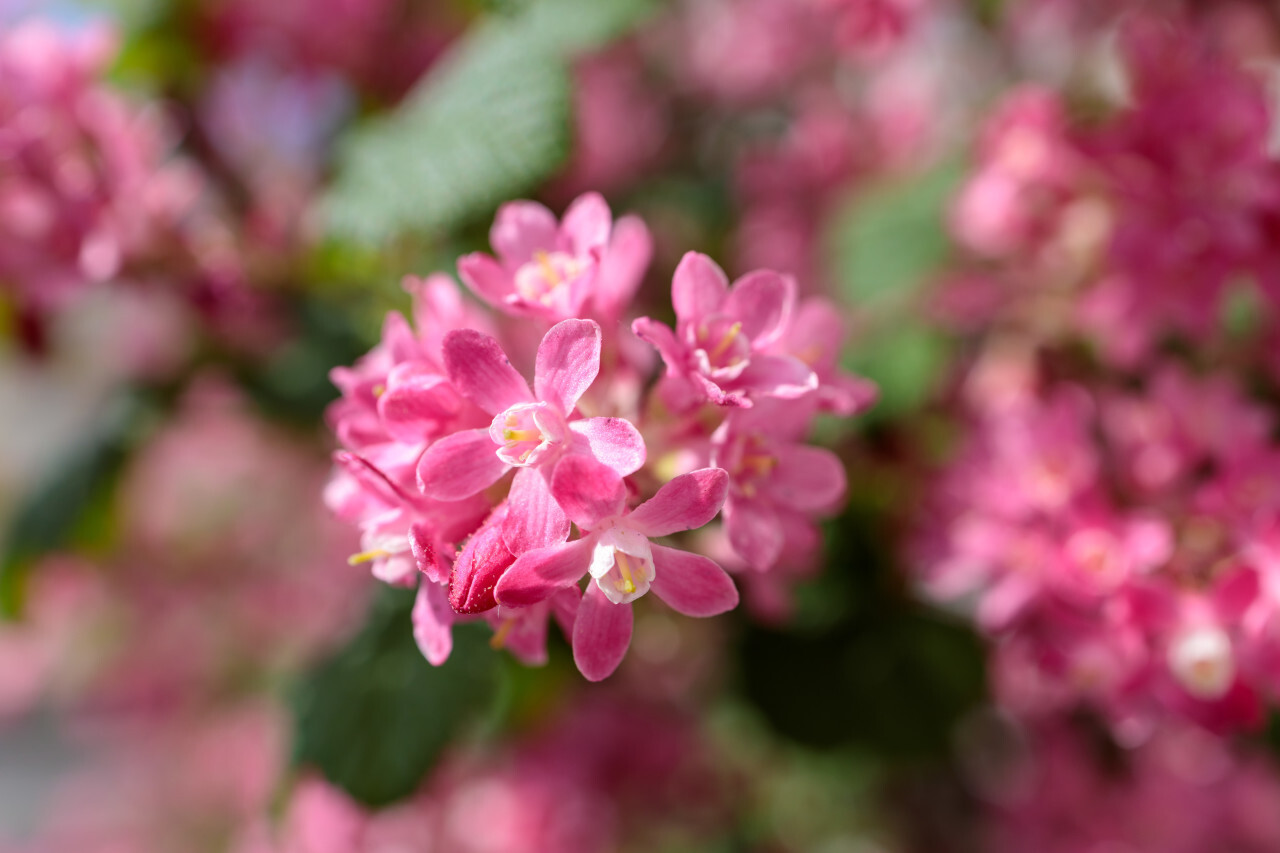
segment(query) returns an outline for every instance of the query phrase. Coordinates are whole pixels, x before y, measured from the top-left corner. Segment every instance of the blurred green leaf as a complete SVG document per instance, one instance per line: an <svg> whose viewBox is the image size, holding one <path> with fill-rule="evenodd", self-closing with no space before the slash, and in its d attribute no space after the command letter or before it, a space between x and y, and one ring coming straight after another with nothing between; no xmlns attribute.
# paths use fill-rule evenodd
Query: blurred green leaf
<svg viewBox="0 0 1280 853"><path fill-rule="evenodd" d="M906 310L930 275L945 262L950 246L944 227L944 209L963 174L955 164L946 164L914 178L860 190L834 218L827 236L830 256L850 305L857 311L878 314L893 310Z"/></svg>
<svg viewBox="0 0 1280 853"><path fill-rule="evenodd" d="M400 234L449 228L486 212L503 201L529 191L551 174L567 156L571 137L571 89L569 65L572 54L611 40L649 11L653 3L634 0L540 0L509 16L493 16L476 26L414 90L399 109L354 131L341 146L337 177L324 205L332 232L360 242L379 243Z"/></svg>
<svg viewBox="0 0 1280 853"><path fill-rule="evenodd" d="M949 359L950 343L943 333L919 323L905 322L895 328L878 330L859 341L857 348L847 352L843 362L847 369L874 380L880 388L880 397L876 404L862 419L868 424L899 416L917 409L926 403L936 388L939 378Z"/></svg>
<svg viewBox="0 0 1280 853"><path fill-rule="evenodd" d="M0 616L12 618L20 614L26 581L30 570L41 557L53 551L75 544L89 534L103 531L100 517L109 503L115 482L131 449L137 442L145 424L155 411L153 401L141 392L130 391L117 397L84 437L19 505L3 538L4 548L0 561Z"/></svg>
<svg viewBox="0 0 1280 853"><path fill-rule="evenodd" d="M368 806L383 806L412 794L419 786L447 744L468 726L490 716L500 692L498 659L485 640L485 631L474 625L455 626L453 654L445 665L434 668L423 658L413 639L411 617L414 592L385 587L375 600L363 631L346 647L316 669L295 691L293 704L296 720L294 759L297 764L316 766L328 780Z"/></svg>

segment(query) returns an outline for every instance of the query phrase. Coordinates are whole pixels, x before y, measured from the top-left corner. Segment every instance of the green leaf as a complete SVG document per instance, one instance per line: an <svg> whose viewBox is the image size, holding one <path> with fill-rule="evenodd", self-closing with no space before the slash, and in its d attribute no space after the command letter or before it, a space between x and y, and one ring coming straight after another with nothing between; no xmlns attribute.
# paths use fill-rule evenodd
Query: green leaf
<svg viewBox="0 0 1280 853"><path fill-rule="evenodd" d="M4 536L4 549L0 559L0 617L13 618L20 614L25 583L32 567L43 555L76 543L83 533L92 528L94 511L105 512L117 477L146 422L154 413L154 403L138 392L129 392L117 398L84 438L19 505Z"/></svg>
<svg viewBox="0 0 1280 853"><path fill-rule="evenodd" d="M941 333L924 325L919 321L905 320L895 328L879 330L860 341L856 349L849 351L844 360L845 368L874 380L880 388L880 396L876 404L862 419L868 424L899 416L918 409L928 401L936 389L941 375L947 366L951 349L949 340Z"/></svg>
<svg viewBox="0 0 1280 853"><path fill-rule="evenodd" d="M510 17L495 16L476 26L416 88L397 111L354 131L341 147L336 180L323 206L333 233L359 242L378 243L405 233L447 229L491 210L500 202L530 191L554 172L568 154L571 135L571 89L569 66L572 54L614 38L652 7L641 0L538 0Z"/></svg>
<svg viewBox="0 0 1280 853"><path fill-rule="evenodd" d="M856 310L874 314L905 309L929 278L946 260L950 245L944 227L944 210L962 175L956 165L944 165L918 177L860 191L836 216L827 237L830 256L850 305Z"/></svg>
<svg viewBox="0 0 1280 853"><path fill-rule="evenodd" d="M296 719L295 763L316 766L328 780L368 806L384 806L414 793L447 744L470 724L489 718L499 693L499 669L495 653L487 646L484 630L474 625L455 626L453 654L445 665L433 668L422 656L413 640L411 618L414 593L385 587L375 601L363 631L346 647L311 673L295 692L293 706Z"/></svg>

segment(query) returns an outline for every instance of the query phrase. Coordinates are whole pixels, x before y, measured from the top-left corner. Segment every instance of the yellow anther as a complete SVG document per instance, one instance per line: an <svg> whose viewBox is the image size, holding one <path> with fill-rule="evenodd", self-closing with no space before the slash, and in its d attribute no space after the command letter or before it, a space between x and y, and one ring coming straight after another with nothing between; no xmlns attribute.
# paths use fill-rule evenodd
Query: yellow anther
<svg viewBox="0 0 1280 853"><path fill-rule="evenodd" d="M508 618L503 621L497 631L491 637L489 643L492 649L497 650L503 649L509 635L514 628L515 620Z"/></svg>
<svg viewBox="0 0 1280 853"><path fill-rule="evenodd" d="M372 393L375 398L380 398L387 390L385 385L381 384L377 384L372 388Z"/></svg>
<svg viewBox="0 0 1280 853"><path fill-rule="evenodd" d="M622 580L618 587L623 594L631 594L635 592L637 587L632 576L628 558L625 553L619 551L615 551L615 561L622 576Z"/></svg>
<svg viewBox="0 0 1280 853"><path fill-rule="evenodd" d="M393 556L391 553L383 549L374 549L367 551L355 554L348 558L348 564L353 566L381 558Z"/></svg>
<svg viewBox="0 0 1280 853"><path fill-rule="evenodd" d="M742 326L742 322L735 322L713 350L708 355L709 359L714 360L723 355L731 346L741 331Z"/></svg>
<svg viewBox="0 0 1280 853"><path fill-rule="evenodd" d="M750 471L758 476L766 476L776 467L777 461L776 457L768 454L747 454L742 457L741 464L741 468Z"/></svg>
<svg viewBox="0 0 1280 853"><path fill-rule="evenodd" d="M534 252L534 257L540 268L545 279L551 288L559 287L563 282L551 261L547 252L539 250Z"/></svg>
<svg viewBox="0 0 1280 853"><path fill-rule="evenodd" d="M542 437L540 430L528 430L506 429L503 432L504 440L508 442L516 442L538 440Z"/></svg>

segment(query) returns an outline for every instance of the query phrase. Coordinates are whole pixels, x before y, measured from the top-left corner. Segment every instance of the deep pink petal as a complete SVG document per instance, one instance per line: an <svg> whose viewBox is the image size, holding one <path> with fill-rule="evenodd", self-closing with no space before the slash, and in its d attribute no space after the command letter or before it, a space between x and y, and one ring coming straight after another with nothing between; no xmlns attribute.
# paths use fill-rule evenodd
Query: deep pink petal
<svg viewBox="0 0 1280 853"><path fill-rule="evenodd" d="M680 344L671 328L647 317L641 317L632 322L632 331L636 336L655 347L663 359L669 376L682 376L686 371L686 357L685 348Z"/></svg>
<svg viewBox="0 0 1280 853"><path fill-rule="evenodd" d="M532 402L533 398L525 381L511 365L505 353L496 340L475 330L463 329L450 332L444 340L444 360L447 373L458 391L490 415L495 415L519 403Z"/></svg>
<svg viewBox="0 0 1280 853"><path fill-rule="evenodd" d="M564 214L560 230L557 248L577 256L585 255L593 249L603 249L609 241L612 227L612 215L607 203L599 193L589 192L580 196L572 202Z"/></svg>
<svg viewBox="0 0 1280 853"><path fill-rule="evenodd" d="M675 532L699 528L709 522L720 510L726 498L729 480L727 472L719 468L705 468L678 476L662 486L655 495L626 517L627 525L652 538L667 535Z"/></svg>
<svg viewBox="0 0 1280 853"><path fill-rule="evenodd" d="M504 509L498 511L469 541L454 564L449 581L449 603L454 611L465 614L480 613L496 606L494 589L502 574L513 564L515 557L505 545L502 534L502 521L505 514Z"/></svg>
<svg viewBox="0 0 1280 853"><path fill-rule="evenodd" d="M596 540L592 535L574 541L529 551L519 556L498 582L495 588L495 598L502 606L517 607L530 606L553 596L560 590L577 582L588 570Z"/></svg>
<svg viewBox="0 0 1280 853"><path fill-rule="evenodd" d="M412 613L413 632L416 643L424 656L432 665L439 666L446 662L452 651L452 638L451 629L456 617L449 605L447 589L444 585L425 581L420 584Z"/></svg>
<svg viewBox="0 0 1280 853"><path fill-rule="evenodd" d="M795 281L770 270L759 270L746 275L736 281L720 312L742 324L742 333L752 341L753 347L759 349L774 341L785 328L794 299Z"/></svg>
<svg viewBox="0 0 1280 853"><path fill-rule="evenodd" d="M572 642L575 663L582 674L590 681L600 681L612 674L624 658L630 642L633 628L633 612L630 604L613 604L594 582L589 584L578 609L575 621Z"/></svg>
<svg viewBox="0 0 1280 853"><path fill-rule="evenodd" d="M729 575L716 563L707 557L668 547L652 545L655 574L649 589L675 610L687 616L706 617L720 614L735 608L740 600L737 590Z"/></svg>
<svg viewBox="0 0 1280 853"><path fill-rule="evenodd" d="M429 374L399 377L393 386L389 381L387 390L378 398L377 409L388 434L404 442L422 442L441 430L444 424L457 415L462 402L447 379L441 376Z"/></svg>
<svg viewBox="0 0 1280 853"><path fill-rule="evenodd" d="M649 229L638 216L624 216L615 223L609 245L597 274L593 300L598 313L604 320L617 321L630 305L647 271L653 252L653 242Z"/></svg>
<svg viewBox="0 0 1280 853"><path fill-rule="evenodd" d="M776 503L807 511L821 511L834 509L844 496L846 485L845 469L839 458L829 450L805 445L785 445L774 449L777 464L766 486L768 498Z"/></svg>
<svg viewBox="0 0 1280 853"><path fill-rule="evenodd" d="M756 570L767 570L777 563L782 551L784 540L784 532L777 514L761 502L731 497L725 504L723 517L733 551Z"/></svg>
<svg viewBox="0 0 1280 853"><path fill-rule="evenodd" d="M799 359L789 356L754 354L746 368L732 383L732 388L746 390L769 396L792 399L805 395L818 388L818 378L811 368Z"/></svg>
<svg viewBox="0 0 1280 853"><path fill-rule="evenodd" d="M621 477L615 470L601 462L584 455L571 454L564 457L556 466L552 477L551 490L553 496L569 517L584 530L589 530L598 525L601 520L619 514L625 506L626 488Z"/></svg>
<svg viewBox="0 0 1280 853"><path fill-rule="evenodd" d="M514 268L530 260L535 251L551 251L555 249L558 227L555 215L543 205L530 201L514 201L502 205L498 211L490 231L490 244L506 266Z"/></svg>
<svg viewBox="0 0 1280 853"><path fill-rule="evenodd" d="M621 476L628 476L641 468L646 460L646 448L642 437L634 425L622 418L599 417L573 421L568 425L574 436L571 447L573 452L588 455L610 467Z"/></svg>
<svg viewBox="0 0 1280 853"><path fill-rule="evenodd" d="M457 501L478 493L494 483L505 473L509 466L497 456L496 449L486 428L459 431L432 444L419 460L417 471L420 489L428 498L444 501Z"/></svg>
<svg viewBox="0 0 1280 853"><path fill-rule="evenodd" d="M492 257L481 253L471 253L460 258L457 262L458 275L467 286L478 296L495 307L502 308L506 305L506 298L514 292L514 282L513 275Z"/></svg>
<svg viewBox="0 0 1280 853"><path fill-rule="evenodd" d="M727 295L729 286L728 280L721 268L706 255L695 252L687 252L673 275L672 298L677 319L682 322L696 322L720 309Z"/></svg>
<svg viewBox="0 0 1280 853"><path fill-rule="evenodd" d="M547 332L537 350L535 374L535 393L537 398L559 408L566 415L572 412L578 400L595 379L599 371L602 335L598 324L591 320L569 319L558 323Z"/></svg>
<svg viewBox="0 0 1280 853"><path fill-rule="evenodd" d="M514 477L508 499L508 513L502 528L504 541L511 552L518 555L531 550L562 542L568 537L570 530L569 519L551 494L546 478L541 470L534 468L520 468Z"/></svg>

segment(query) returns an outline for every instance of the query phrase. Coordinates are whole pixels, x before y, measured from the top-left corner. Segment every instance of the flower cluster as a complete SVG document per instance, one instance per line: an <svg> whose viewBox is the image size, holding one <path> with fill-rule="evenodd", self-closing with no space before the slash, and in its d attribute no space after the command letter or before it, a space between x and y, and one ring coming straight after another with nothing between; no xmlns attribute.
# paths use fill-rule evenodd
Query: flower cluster
<svg viewBox="0 0 1280 853"><path fill-rule="evenodd" d="M838 371L835 364L841 329L827 304L797 303L794 280L773 271L755 271L733 282L704 254L686 254L672 280L675 327L644 316L622 325L649 262L651 243L645 224L631 216L614 221L602 197L588 193L571 204L561 221L539 203L514 202L501 207L490 236L497 257L475 253L458 260L459 277L501 316L491 317L466 300L445 274L406 282L415 299L416 330L399 315L388 316L381 343L353 368L333 371L343 395L329 415L343 448L327 497L332 508L362 529L363 551L352 562L371 562L374 575L392 584L419 585L414 631L425 656L437 665L449 656L453 621L481 617L494 627L494 641L529 663L544 660L547 623L553 616L571 639L578 668L593 681L609 676L624 657L632 632L631 604L651 591L681 614L709 617L737 606L738 594L726 572L711 559L654 540L704 526L721 512L732 548L749 568L765 573L780 563L784 550L814 536L814 519L839 508L845 488L843 466L832 452L803 444L810 424L821 410L849 415L871 401L870 385ZM649 383L655 360L645 341L656 349L664 368L657 383Z"/></svg>

